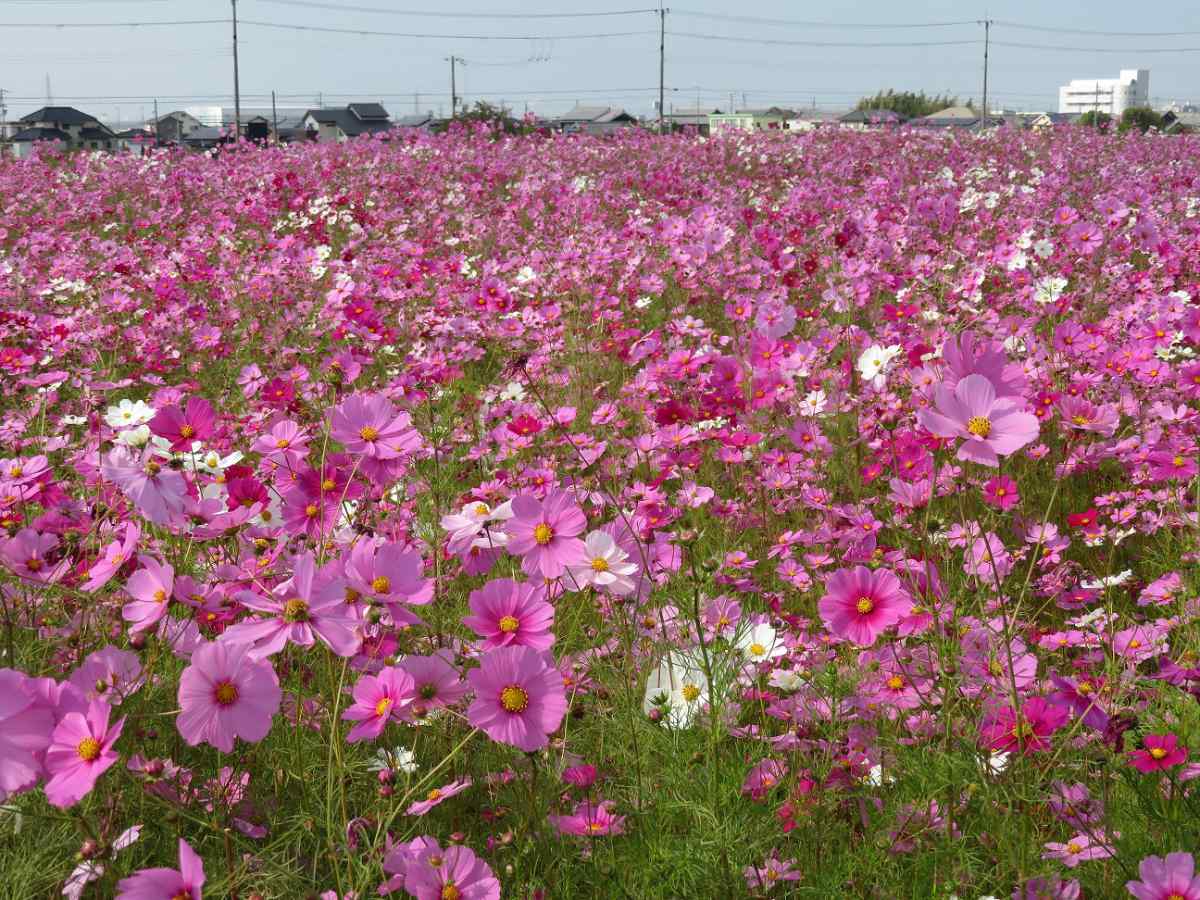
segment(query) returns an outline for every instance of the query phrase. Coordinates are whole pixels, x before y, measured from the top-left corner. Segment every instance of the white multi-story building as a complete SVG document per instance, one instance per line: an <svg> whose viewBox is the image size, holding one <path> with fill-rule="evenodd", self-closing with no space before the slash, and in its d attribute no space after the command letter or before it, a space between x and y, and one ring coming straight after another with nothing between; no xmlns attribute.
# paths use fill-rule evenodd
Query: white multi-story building
<svg viewBox="0 0 1200 900"><path fill-rule="evenodd" d="M1080 114L1095 110L1118 117L1128 108L1149 106L1149 70L1137 69L1133 70L1121 70L1118 79L1076 79L1059 89L1059 112Z"/></svg>

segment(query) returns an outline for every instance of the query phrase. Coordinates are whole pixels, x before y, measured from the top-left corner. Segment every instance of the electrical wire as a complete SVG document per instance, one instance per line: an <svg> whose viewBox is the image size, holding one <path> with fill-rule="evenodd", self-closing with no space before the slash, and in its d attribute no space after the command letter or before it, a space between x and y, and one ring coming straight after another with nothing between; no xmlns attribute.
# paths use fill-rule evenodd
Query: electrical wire
<svg viewBox="0 0 1200 900"><path fill-rule="evenodd" d="M423 10L402 10L379 7L337 4L315 0L258 0L262 2L297 7L332 10L339 12L356 12L417 17L477 19L498 19L515 20L554 19L612 17L657 13L658 9L631 9L611 11L555 12L543 13L505 12L458 12Z"/></svg>
<svg viewBox="0 0 1200 900"><path fill-rule="evenodd" d="M983 39L967 39L943 41L911 42L834 42L742 37L691 32L681 32L667 30L666 36L726 42L791 46L880 48L878 47L923 47L977 45L983 44Z"/></svg>
<svg viewBox="0 0 1200 900"><path fill-rule="evenodd" d="M636 31L584 34L548 35L505 35L439 34L381 31L370 29L340 28L327 26L299 25L253 20L239 19L239 25L308 32L346 34L373 37L396 37L426 39L502 41L557 40L575 40L621 38L638 36L657 33L649 31Z"/></svg>
<svg viewBox="0 0 1200 900"><path fill-rule="evenodd" d="M681 15L693 18L749 24L774 25L842 29L876 29L880 30L897 29L939 28L978 24L978 20L963 20L939 22L899 23L840 23L824 21L810 21L756 17L704 12L671 7L668 12L673 15Z"/></svg>
<svg viewBox="0 0 1200 900"><path fill-rule="evenodd" d="M215 24L228 25L231 20L227 18L211 19L160 21L63 23L51 23L39 22L35 23L17 22L0 23L0 28L37 28L60 29L103 28L182 26L210 25Z"/></svg>
<svg viewBox="0 0 1200 900"><path fill-rule="evenodd" d="M1200 52L1200 47L1152 48L1125 47L1121 48L1105 48L1047 45L991 40L991 46L1061 52L1079 52L1109 54L1190 53Z"/></svg>
<svg viewBox="0 0 1200 900"><path fill-rule="evenodd" d="M1127 32L1081 29L1065 27L1041 26L1004 20L992 20L992 24L1005 27L1051 33L1074 34L1083 35L1117 37L1170 37L1193 36L1200 34L1200 31L1169 31Z"/></svg>

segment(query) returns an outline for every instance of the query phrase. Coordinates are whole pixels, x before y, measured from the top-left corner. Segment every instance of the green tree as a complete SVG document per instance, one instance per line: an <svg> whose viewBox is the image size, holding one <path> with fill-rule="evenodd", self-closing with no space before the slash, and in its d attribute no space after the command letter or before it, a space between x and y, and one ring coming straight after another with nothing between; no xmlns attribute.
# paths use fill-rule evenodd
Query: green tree
<svg viewBox="0 0 1200 900"><path fill-rule="evenodd" d="M1123 111L1118 127L1120 134L1135 128L1144 133L1152 127L1161 130L1163 126L1162 116L1148 107L1130 107Z"/></svg>
<svg viewBox="0 0 1200 900"><path fill-rule="evenodd" d="M1078 124L1096 128L1102 131L1107 131L1112 123L1112 116L1106 113L1096 110L1091 110L1082 114L1079 120Z"/></svg>
<svg viewBox="0 0 1200 900"><path fill-rule="evenodd" d="M947 95L927 95L924 91L918 92L905 91L897 92L892 89L878 91L876 95L860 99L855 108L861 110L884 109L893 111L908 118L914 118L928 115L959 104L958 98Z"/></svg>

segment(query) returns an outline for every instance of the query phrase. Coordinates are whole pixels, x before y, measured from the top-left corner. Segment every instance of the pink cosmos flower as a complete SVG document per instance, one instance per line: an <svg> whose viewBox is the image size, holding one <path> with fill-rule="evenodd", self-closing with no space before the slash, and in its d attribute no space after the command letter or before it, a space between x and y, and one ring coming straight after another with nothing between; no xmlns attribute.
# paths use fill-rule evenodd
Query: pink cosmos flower
<svg viewBox="0 0 1200 900"><path fill-rule="evenodd" d="M109 645L90 654L70 676L69 681L87 701L102 699L115 706L134 693L142 686L142 666L137 654Z"/></svg>
<svg viewBox="0 0 1200 900"><path fill-rule="evenodd" d="M387 666L376 675L364 675L357 682L353 691L355 703L342 713L343 720L359 722L347 735L346 739L349 743L378 738L390 720L400 720L402 710L412 702L416 696L415 684L411 675L401 669Z"/></svg>
<svg viewBox="0 0 1200 900"><path fill-rule="evenodd" d="M43 772L42 761L55 727L55 719L52 709L38 702L33 685L22 673L6 668L0 670L0 800L33 787Z"/></svg>
<svg viewBox="0 0 1200 900"><path fill-rule="evenodd" d="M1077 834L1065 843L1048 842L1044 845L1045 851L1042 855L1042 859L1058 859L1068 868L1073 868L1085 861L1108 858L1115 855L1115 848L1105 841L1102 831L1097 837L1084 833Z"/></svg>
<svg viewBox="0 0 1200 900"><path fill-rule="evenodd" d="M818 608L826 628L834 635L848 639L862 646L872 645L881 632L910 614L913 606L911 598L893 573L883 569L873 571L863 566L857 566L852 569L842 569L831 574L827 581L825 596L819 601Z"/></svg>
<svg viewBox="0 0 1200 900"><path fill-rule="evenodd" d="M1130 751L1130 764L1140 772L1164 771L1184 763L1188 757L1188 748L1178 744L1178 737L1172 733L1164 735L1148 735L1142 740L1143 749Z"/></svg>
<svg viewBox="0 0 1200 900"><path fill-rule="evenodd" d="M571 494L560 489L549 493L543 502L528 494L520 494L512 500L513 517L508 521L505 528L508 538L507 548L510 553L522 557L522 569L528 576L539 575L548 579L559 578L569 565L583 564L585 557L585 544L577 537L586 528L586 520L582 511L575 503Z"/></svg>
<svg viewBox="0 0 1200 900"><path fill-rule="evenodd" d="M632 593L636 586L633 579L640 567L629 560L629 556L616 542L613 537L604 531L594 530L588 534L585 540L583 563L568 565L569 578L579 590L589 586L619 596L625 596Z"/></svg>
<svg viewBox="0 0 1200 900"><path fill-rule="evenodd" d="M54 553L59 543L58 537L50 533L40 533L32 528L22 528L15 536L0 542L0 563L22 579L42 583L56 582L66 570L69 562L65 559L52 564L47 557Z"/></svg>
<svg viewBox="0 0 1200 900"><path fill-rule="evenodd" d="M104 478L117 484L144 518L156 524L165 525L178 518L185 508L188 497L188 485L183 476L169 467L164 467L157 457L154 448L148 446L139 456L123 446L117 446L105 457L100 471Z"/></svg>
<svg viewBox="0 0 1200 900"><path fill-rule="evenodd" d="M205 741L225 753L231 752L237 737L253 743L262 740L271 729L272 719L279 708L282 694L276 673L268 660L256 661L249 656L249 646L221 641L204 644L192 654L191 663L180 676L178 699L181 711L176 721L178 730L191 747Z"/></svg>
<svg viewBox="0 0 1200 900"><path fill-rule="evenodd" d="M122 607L122 617L131 624L130 635L153 629L167 613L174 586L174 569L168 564L159 562L151 556L139 556L140 568L130 576L124 590L135 599Z"/></svg>
<svg viewBox="0 0 1200 900"><path fill-rule="evenodd" d="M227 629L223 637L226 642L252 645L252 658L262 659L280 651L289 641L301 647L311 647L319 637L336 655L346 657L354 655L361 644L361 638L356 630L357 620L346 608L344 588L339 579L318 578L314 556L310 550L296 559L293 577L275 587L268 598L249 591L239 593L237 598L243 605L260 612L270 614L269 618L249 618Z"/></svg>
<svg viewBox="0 0 1200 900"><path fill-rule="evenodd" d="M788 772L788 767L785 762L771 758L766 758L750 770L742 786L742 794L749 795L752 799L760 801L771 791L779 785Z"/></svg>
<svg viewBox="0 0 1200 900"><path fill-rule="evenodd" d="M749 890L755 893L769 893L783 881L798 881L802 875L796 864L794 859L782 860L773 852L764 862L762 866L747 866L743 871L743 875Z"/></svg>
<svg viewBox="0 0 1200 900"><path fill-rule="evenodd" d="M998 398L992 382L982 375L972 374L961 379L952 391L944 384L934 388L934 403L937 410L923 409L918 416L920 423L932 433L945 438L963 438L964 442L959 448L956 458L996 468L1000 456L1008 456L1032 442L1038 435L1038 420L1034 415L1021 411L1014 400L1008 397Z"/></svg>
<svg viewBox="0 0 1200 900"><path fill-rule="evenodd" d="M1063 725L1070 716L1069 708L1054 704L1041 697L1035 697L1025 700L1019 713L1015 713L1011 706L1005 703L996 703L981 724L980 733L986 745L991 749L1000 751L1030 753L1046 750L1050 747L1049 737Z"/></svg>
<svg viewBox="0 0 1200 900"><path fill-rule="evenodd" d="M193 442L202 442L208 439L213 433L217 415L210 403L204 398L193 396L188 399L186 404L182 409L176 405L171 405L161 408L148 424L151 432L170 441L172 451L178 451L190 448Z"/></svg>
<svg viewBox="0 0 1200 900"><path fill-rule="evenodd" d="M180 837L178 847L180 865L178 870L167 868L152 868L140 870L118 882L116 900L202 900L201 890L206 879L201 858L195 853L187 842Z"/></svg>
<svg viewBox="0 0 1200 900"><path fill-rule="evenodd" d="M446 649L428 656L414 655L403 658L396 664L413 678L416 696L412 705L404 708L400 714L406 720L422 717L431 710L456 703L467 693L468 687L451 661L454 655Z"/></svg>
<svg viewBox="0 0 1200 900"><path fill-rule="evenodd" d="M125 718L109 726L111 708L103 700L92 700L86 713L68 712L55 727L45 758L45 766L49 776L45 789L47 800L53 805L60 808L70 807L91 791L99 777L120 758L112 748L122 731Z"/></svg>
<svg viewBox="0 0 1200 900"><path fill-rule="evenodd" d="M1194 859L1189 852L1173 852L1164 857L1148 856L1139 863L1140 880L1126 881L1126 887L1130 894L1139 900L1200 900L1200 878L1194 874Z"/></svg>
<svg viewBox="0 0 1200 900"><path fill-rule="evenodd" d="M452 845L443 852L427 851L416 858L409 860L404 883L405 890L417 900L499 900L501 893L499 883L486 863L476 857L473 851L462 845Z"/></svg>
<svg viewBox="0 0 1200 900"><path fill-rule="evenodd" d="M990 479L984 486L984 500L988 505L1006 512L1016 506L1020 500L1018 485L1013 479L1002 475Z"/></svg>
<svg viewBox="0 0 1200 900"><path fill-rule="evenodd" d="M132 557L141 536L141 529L134 521L124 523L124 535L122 540L115 541L107 545L102 556L91 565L84 574L86 580L79 588L86 592L93 592L104 586Z"/></svg>
<svg viewBox="0 0 1200 900"><path fill-rule="evenodd" d="M506 579L494 579L469 595L469 604L474 615L464 617L462 622L484 638L482 648L487 650L503 646L526 646L545 651L556 641L553 631L554 607L544 600L545 592L538 586Z"/></svg>
<svg viewBox="0 0 1200 900"><path fill-rule="evenodd" d="M411 425L411 418L407 412L398 412L393 404L383 395L358 393L348 397L334 409L331 415L331 433L333 438L342 443L348 453L380 460L396 459L415 450L421 443L420 435Z"/></svg>
<svg viewBox="0 0 1200 900"><path fill-rule="evenodd" d="M567 710L567 704L562 676L552 660L530 647L510 646L493 649L483 655L480 666L467 674L476 696L468 710L468 718L471 724L484 730L492 740L512 745L529 753L547 746L549 734L557 730Z"/></svg>
<svg viewBox="0 0 1200 900"><path fill-rule="evenodd" d="M460 780L429 790L425 798L410 805L405 811L405 815L416 816L422 815L445 800L458 794L470 787L474 781L468 776Z"/></svg>
<svg viewBox="0 0 1200 900"><path fill-rule="evenodd" d="M298 424L290 420L277 421L268 431L260 435L251 446L252 450L277 463L291 469L296 469L306 456L308 449L308 435Z"/></svg>
<svg viewBox="0 0 1200 900"><path fill-rule="evenodd" d="M614 815L612 811L615 804L611 801L602 801L596 804L586 800L577 804L573 814L564 816L552 815L547 817L550 822L560 833L565 834L591 837L622 834L624 830L625 817Z"/></svg>
<svg viewBox="0 0 1200 900"><path fill-rule="evenodd" d="M415 550L407 550L397 543L386 543L378 546L370 541L361 541L355 544L344 564L344 574L349 587L360 594L374 598L385 604L396 625L421 624L421 619L407 609L406 605L426 605L433 600L433 581L425 577L421 554Z"/></svg>
<svg viewBox="0 0 1200 900"><path fill-rule="evenodd" d="M956 336L948 337L942 346L942 358L945 363L944 382L951 389L962 379L973 374L981 375L991 382L1000 397L1020 397L1025 381L1020 365L1009 363L1001 345L993 341L978 339L973 332L968 331Z"/></svg>

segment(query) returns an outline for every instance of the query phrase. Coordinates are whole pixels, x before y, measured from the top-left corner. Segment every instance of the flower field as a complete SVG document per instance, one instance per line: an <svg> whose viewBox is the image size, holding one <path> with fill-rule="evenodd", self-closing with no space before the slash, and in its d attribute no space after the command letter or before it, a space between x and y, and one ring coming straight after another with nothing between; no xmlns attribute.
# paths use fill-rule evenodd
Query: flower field
<svg viewBox="0 0 1200 900"><path fill-rule="evenodd" d="M18 898L498 898L955 897L1200 899L1193 859L1200 837L1200 477L1200 139L1104 135L1091 130L766 134L734 138L503 136L457 127L445 135L139 157L52 153L0 165L0 895Z"/></svg>

